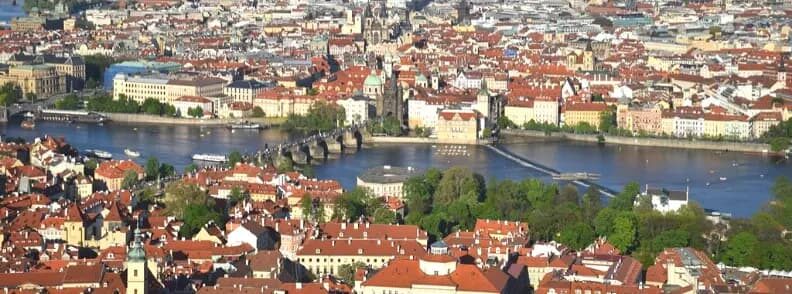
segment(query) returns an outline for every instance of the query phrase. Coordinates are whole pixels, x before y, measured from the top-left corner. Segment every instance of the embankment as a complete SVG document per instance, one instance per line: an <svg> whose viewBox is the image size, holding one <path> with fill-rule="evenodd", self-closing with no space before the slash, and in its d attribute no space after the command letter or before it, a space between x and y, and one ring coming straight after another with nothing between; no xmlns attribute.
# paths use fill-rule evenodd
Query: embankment
<svg viewBox="0 0 792 294"><path fill-rule="evenodd" d="M211 126L219 126L228 124L233 122L246 121L264 124L267 125L279 125L284 120L277 118L244 118L230 119L232 118L219 119L215 118L209 119L183 118L167 117L153 115L141 114L113 113L102 113L114 123L129 124L157 124L180 125Z"/></svg>
<svg viewBox="0 0 792 294"><path fill-rule="evenodd" d="M710 141L702 140L670 139L660 138L644 138L632 137L612 136L604 135L605 144L615 144L654 147L692 149L757 153L766 153L771 152L769 144L744 142ZM568 134L570 133L552 133L548 135L541 131L521 130L504 130L501 132L503 141L508 142L519 142L521 137L536 139L551 140L568 140L599 143L598 135Z"/></svg>

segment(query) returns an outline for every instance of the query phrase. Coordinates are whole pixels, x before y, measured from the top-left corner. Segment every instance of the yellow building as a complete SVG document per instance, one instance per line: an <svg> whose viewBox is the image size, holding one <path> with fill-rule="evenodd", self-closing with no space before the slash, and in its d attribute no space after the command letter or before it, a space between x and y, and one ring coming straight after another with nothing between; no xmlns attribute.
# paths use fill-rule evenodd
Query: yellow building
<svg viewBox="0 0 792 294"><path fill-rule="evenodd" d="M537 121L535 116L534 107L534 103L533 99L521 97L509 100L507 105L504 108L504 115L510 120L518 126L521 126L526 123L532 120Z"/></svg>
<svg viewBox="0 0 792 294"><path fill-rule="evenodd" d="M375 269L382 268L395 258L402 256L422 256L425 251L424 247L415 240L402 240L398 241L375 239L313 239L306 241L296 255L298 261L316 275L337 274L340 266L357 262L361 262Z"/></svg>
<svg viewBox="0 0 792 294"><path fill-rule="evenodd" d="M704 115L704 136L711 137L721 137L744 140L750 138L751 134L751 126L747 116L739 115L733 115L709 113Z"/></svg>
<svg viewBox="0 0 792 294"><path fill-rule="evenodd" d="M569 126L575 126L581 123L587 123L595 128L599 129L599 125L601 114L606 111L608 111L608 106L603 103L585 102L583 103L574 103L565 106L564 117L564 125Z"/></svg>
<svg viewBox="0 0 792 294"><path fill-rule="evenodd" d="M117 100L123 95L140 103L149 98L155 99L162 103L173 104L178 97L189 96L214 97L223 95L223 88L226 83L224 79L208 77L201 77L181 79L171 79L166 76L155 75L149 76L128 76L124 74L117 74L113 80L113 98Z"/></svg>
<svg viewBox="0 0 792 294"><path fill-rule="evenodd" d="M479 114L472 110L442 110L439 114L436 130L438 141L442 143L465 144L476 144L478 136L478 120Z"/></svg>
<svg viewBox="0 0 792 294"><path fill-rule="evenodd" d="M59 75L55 66L40 64L27 64L10 67L6 74L0 74L0 85L11 83L20 87L25 94L34 94L38 97L46 97L67 92L66 83L66 77Z"/></svg>

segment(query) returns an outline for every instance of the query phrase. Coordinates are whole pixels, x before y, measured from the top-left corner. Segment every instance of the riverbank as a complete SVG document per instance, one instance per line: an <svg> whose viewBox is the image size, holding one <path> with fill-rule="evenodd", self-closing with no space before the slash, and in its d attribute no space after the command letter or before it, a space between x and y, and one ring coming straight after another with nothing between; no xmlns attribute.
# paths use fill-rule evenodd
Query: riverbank
<svg viewBox="0 0 792 294"><path fill-rule="evenodd" d="M142 114L114 113L101 113L104 115L113 123L126 124L159 124L176 125L209 126L223 126L233 122L246 121L256 123L260 123L269 126L274 126L282 124L285 119L279 118L226 118L222 119L218 118L208 119L186 118L165 117L161 116Z"/></svg>
<svg viewBox="0 0 792 294"><path fill-rule="evenodd" d="M379 143L386 144L401 144L405 143L410 144L436 144L438 140L434 138L418 137L402 137L380 136L368 136L364 138L364 143L370 143L375 144Z"/></svg>
<svg viewBox="0 0 792 294"><path fill-rule="evenodd" d="M611 144L671 148L723 151L732 151L752 153L761 153L765 154L772 153L769 145L761 143L739 142L715 141L676 139L630 137L604 135L604 144ZM510 137L526 137L543 139L548 140L567 140L598 143L600 140L597 135L587 134L576 134L555 132L548 135L544 132L540 131L524 130L502 130L500 134L507 135L501 139L507 142L513 142L520 141Z"/></svg>

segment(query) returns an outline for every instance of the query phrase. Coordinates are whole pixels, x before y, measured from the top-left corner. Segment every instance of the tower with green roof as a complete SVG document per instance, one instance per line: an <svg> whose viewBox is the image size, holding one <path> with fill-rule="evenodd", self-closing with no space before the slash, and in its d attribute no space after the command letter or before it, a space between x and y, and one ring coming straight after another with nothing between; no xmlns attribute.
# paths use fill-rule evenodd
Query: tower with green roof
<svg viewBox="0 0 792 294"><path fill-rule="evenodd" d="M139 228L136 228L134 234L134 240L128 249L126 262L127 274L127 293L134 294L142 294L146 293L146 287L147 283L146 278L146 272L147 268L146 261L146 254L142 243L141 232Z"/></svg>

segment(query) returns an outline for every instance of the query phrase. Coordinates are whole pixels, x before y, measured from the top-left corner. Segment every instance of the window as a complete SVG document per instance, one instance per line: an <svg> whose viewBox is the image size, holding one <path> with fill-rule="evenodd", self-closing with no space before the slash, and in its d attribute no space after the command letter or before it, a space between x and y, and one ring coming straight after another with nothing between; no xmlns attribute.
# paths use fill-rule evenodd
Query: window
<svg viewBox="0 0 792 294"><path fill-rule="evenodd" d="M136 268L133 272L133 277L138 277L138 271Z"/></svg>

